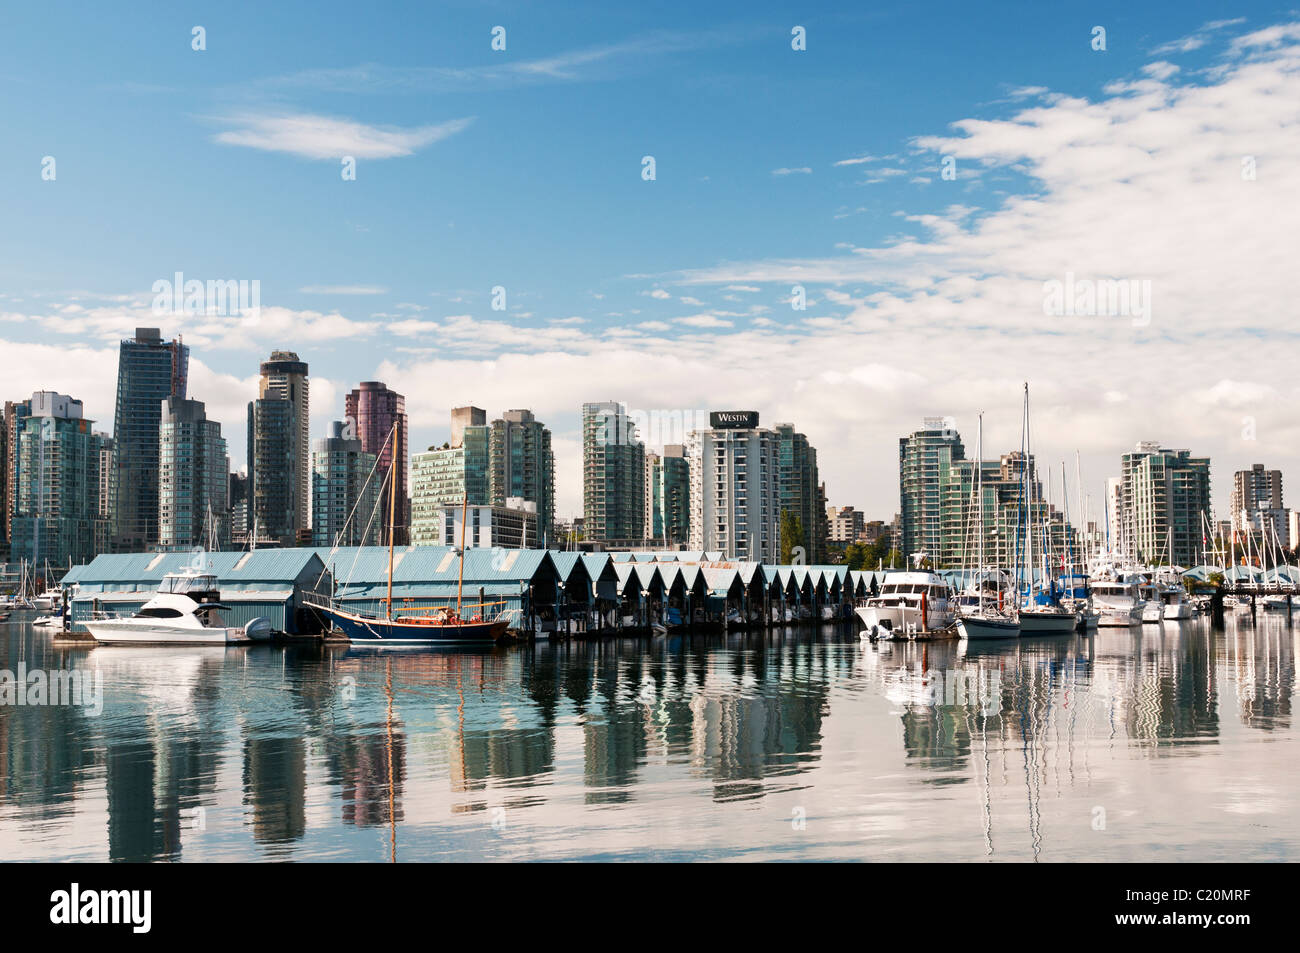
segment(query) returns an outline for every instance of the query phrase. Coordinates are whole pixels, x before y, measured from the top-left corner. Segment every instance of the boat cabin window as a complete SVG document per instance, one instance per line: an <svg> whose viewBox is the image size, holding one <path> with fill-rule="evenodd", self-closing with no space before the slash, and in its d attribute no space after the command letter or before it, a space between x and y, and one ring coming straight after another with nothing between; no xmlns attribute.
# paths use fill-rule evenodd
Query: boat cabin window
<svg viewBox="0 0 1300 953"><path fill-rule="evenodd" d="M219 589L216 576L211 574L201 574L180 573L163 576L158 592L165 593L184 594L192 592L213 592Z"/></svg>
<svg viewBox="0 0 1300 953"><path fill-rule="evenodd" d="M182 616L182 613L176 609L168 607L155 607L151 608L143 608L136 614L140 617L155 618L177 618Z"/></svg>

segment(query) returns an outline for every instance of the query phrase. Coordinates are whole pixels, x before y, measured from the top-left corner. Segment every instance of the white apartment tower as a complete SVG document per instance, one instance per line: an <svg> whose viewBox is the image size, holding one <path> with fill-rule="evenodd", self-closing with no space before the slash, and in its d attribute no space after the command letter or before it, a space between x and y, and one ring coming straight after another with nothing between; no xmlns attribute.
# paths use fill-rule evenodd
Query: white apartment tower
<svg viewBox="0 0 1300 953"><path fill-rule="evenodd" d="M690 549L720 552L727 558L776 563L780 557L780 435L774 431L759 428L757 412L723 412L711 414L711 428L690 432L686 448L690 474Z"/></svg>

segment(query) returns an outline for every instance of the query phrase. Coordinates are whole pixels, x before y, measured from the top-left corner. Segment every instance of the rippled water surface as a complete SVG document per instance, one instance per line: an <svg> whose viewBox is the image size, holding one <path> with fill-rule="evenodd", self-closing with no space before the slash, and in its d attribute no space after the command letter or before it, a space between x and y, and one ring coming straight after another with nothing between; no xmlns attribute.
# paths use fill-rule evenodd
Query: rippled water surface
<svg viewBox="0 0 1300 953"><path fill-rule="evenodd" d="M484 653L385 652L342 647L158 648L57 648L50 634L19 621L0 626L0 670L75 671L102 680L102 712L92 698L62 706L0 704L0 857L10 860L527 860L531 859L1300 860L1300 753L1292 714L1299 619L1265 618L1214 631L1207 620L968 647L956 642L874 646L834 631L513 646Z"/></svg>

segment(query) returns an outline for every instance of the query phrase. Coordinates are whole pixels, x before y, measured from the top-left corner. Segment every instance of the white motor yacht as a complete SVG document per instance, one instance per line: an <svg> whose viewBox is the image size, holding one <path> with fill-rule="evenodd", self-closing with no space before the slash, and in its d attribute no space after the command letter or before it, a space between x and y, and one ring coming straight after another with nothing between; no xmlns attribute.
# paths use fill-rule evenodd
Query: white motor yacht
<svg viewBox="0 0 1300 953"><path fill-rule="evenodd" d="M1167 584L1160 587L1159 592L1163 609L1162 616L1163 620L1184 620L1193 618L1195 611L1194 605L1189 598L1185 588L1180 584Z"/></svg>
<svg viewBox="0 0 1300 953"><path fill-rule="evenodd" d="M948 584L937 574L927 571L905 571L886 575L879 594L860 601L854 612L864 624L863 637L893 639L931 638L941 635L956 635L951 627L955 617L954 605Z"/></svg>
<svg viewBox="0 0 1300 953"><path fill-rule="evenodd" d="M43 612L49 612L62 605L63 597L62 591L57 588L51 588L38 595L33 597L30 601L33 608Z"/></svg>
<svg viewBox="0 0 1300 953"><path fill-rule="evenodd" d="M1154 582L1145 581L1139 584L1139 599L1142 604L1141 623L1159 623L1164 618L1164 606L1160 596L1159 588Z"/></svg>
<svg viewBox="0 0 1300 953"><path fill-rule="evenodd" d="M1100 613L1096 624L1101 627L1126 627L1141 623L1144 603L1140 599L1138 587L1135 582L1122 579L1094 580L1091 587L1094 608Z"/></svg>
<svg viewBox="0 0 1300 953"><path fill-rule="evenodd" d="M1263 607L1264 611L1283 612L1288 611L1289 605L1289 596L1282 594L1268 594L1263 597Z"/></svg>
<svg viewBox="0 0 1300 953"><path fill-rule="evenodd" d="M131 617L94 619L84 623L88 631L98 642L107 644L174 645L180 644L195 645L230 644L264 640L270 638L271 626L267 619L259 617L242 626L226 625L221 613L226 607L220 604L217 578L213 575L192 569L164 576L157 594Z"/></svg>

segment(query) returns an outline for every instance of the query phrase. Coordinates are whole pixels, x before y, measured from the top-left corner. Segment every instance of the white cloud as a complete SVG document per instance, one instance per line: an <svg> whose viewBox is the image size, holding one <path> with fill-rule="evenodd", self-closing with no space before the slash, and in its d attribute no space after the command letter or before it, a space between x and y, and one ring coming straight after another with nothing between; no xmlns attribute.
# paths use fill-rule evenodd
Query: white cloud
<svg viewBox="0 0 1300 953"><path fill-rule="evenodd" d="M772 175L779 176L784 176L796 174L811 174L813 170L809 167L787 168L783 167L772 170Z"/></svg>
<svg viewBox="0 0 1300 953"><path fill-rule="evenodd" d="M220 120L235 127L214 136L216 142L268 151L288 153L311 159L337 159L346 156L362 159L382 159L412 155L417 150L461 132L473 121L472 117L452 120L435 125L407 128L369 125L355 121L318 115L300 113L296 114L245 114L227 117Z"/></svg>
<svg viewBox="0 0 1300 953"><path fill-rule="evenodd" d="M697 328L717 328L732 327L734 323L709 312L674 319L676 323Z"/></svg>

